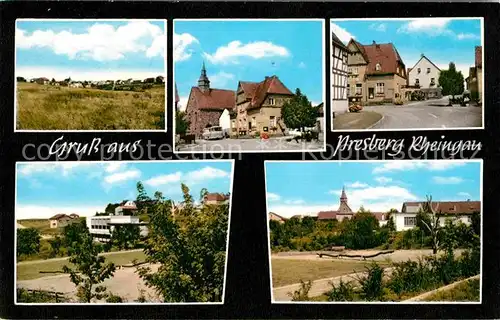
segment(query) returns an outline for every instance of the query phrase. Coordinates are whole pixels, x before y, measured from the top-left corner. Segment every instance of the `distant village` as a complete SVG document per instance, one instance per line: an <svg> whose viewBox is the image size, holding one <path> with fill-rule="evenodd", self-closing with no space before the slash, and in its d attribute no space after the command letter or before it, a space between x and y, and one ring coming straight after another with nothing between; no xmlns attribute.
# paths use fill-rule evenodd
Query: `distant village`
<svg viewBox="0 0 500 320"><path fill-rule="evenodd" d="M158 76L156 77L152 77L141 80L134 79L130 78L125 80L106 80L94 81L90 80L80 81L73 80L69 77L61 81L57 80L53 78L49 80L48 78L44 77L35 78L27 79L23 77L16 77L17 82L24 82L37 84L42 85L47 85L59 87L82 88L87 88L111 90L127 90L127 86L131 87L138 86L160 84L164 84L165 80L163 76Z"/></svg>

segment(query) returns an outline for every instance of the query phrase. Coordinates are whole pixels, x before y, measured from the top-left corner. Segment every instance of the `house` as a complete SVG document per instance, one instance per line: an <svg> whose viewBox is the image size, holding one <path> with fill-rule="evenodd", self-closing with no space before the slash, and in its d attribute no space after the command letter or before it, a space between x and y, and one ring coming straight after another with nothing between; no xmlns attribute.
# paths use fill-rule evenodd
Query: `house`
<svg viewBox="0 0 500 320"><path fill-rule="evenodd" d="M42 77L38 78L32 79L32 82L34 82L41 85L48 85L49 83L49 79L44 77Z"/></svg>
<svg viewBox="0 0 500 320"><path fill-rule="evenodd" d="M479 102L483 101L482 100L483 85L482 80L483 75L482 68L482 46L475 46L475 65L469 68L469 76L465 79L466 83L466 88L471 92L471 96L473 99L475 94Z"/></svg>
<svg viewBox="0 0 500 320"><path fill-rule="evenodd" d="M339 38L332 31L332 58L331 62L332 66L332 77L331 81L332 89L332 104L331 106L333 115L348 112L348 99L347 95L348 75L348 64L349 50Z"/></svg>
<svg viewBox="0 0 500 320"><path fill-rule="evenodd" d="M271 212L269 212L268 217L270 221L276 221L280 223L284 223L287 219L287 218L281 216L275 213Z"/></svg>
<svg viewBox="0 0 500 320"><path fill-rule="evenodd" d="M228 204L229 202L230 197L229 194L215 193L207 193L204 198L203 203L209 205L214 204L218 205L219 204Z"/></svg>
<svg viewBox="0 0 500 320"><path fill-rule="evenodd" d="M320 103L317 107L317 113L316 124L315 129L320 133L324 131L325 122L324 115L324 103ZM346 102L347 104L347 99Z"/></svg>
<svg viewBox="0 0 500 320"><path fill-rule="evenodd" d="M264 80L260 82L255 82L239 81L236 93L236 100L234 109L235 115L231 121L231 134L234 136L254 135L258 132L267 132L271 134L285 133L286 127L281 118L281 109L285 103L291 99L294 95L280 80L276 75L268 77L267 75Z"/></svg>
<svg viewBox="0 0 500 320"><path fill-rule="evenodd" d="M75 81L70 83L69 82L69 87L76 88L83 88L83 84L81 82Z"/></svg>
<svg viewBox="0 0 500 320"><path fill-rule="evenodd" d="M147 223L140 222L139 217L137 216L111 215L106 216L95 216L86 218L86 224L89 232L95 240L102 242L108 242L111 237L113 231L116 227L126 225L135 225L139 226L140 230L140 235L144 237L148 235Z"/></svg>
<svg viewBox="0 0 500 320"><path fill-rule="evenodd" d="M201 138L204 128L208 127L218 125L220 116L224 111L226 109L233 109L235 104L235 92L230 90L210 88L210 82L207 76L206 71L205 64L203 64L200 77L198 81L198 86L192 87L188 99L186 109L187 118L189 122L189 133Z"/></svg>
<svg viewBox="0 0 500 320"><path fill-rule="evenodd" d="M461 221L466 224L471 224L471 217L473 213L480 213L481 209L481 201L472 201L468 200L466 201L444 201L432 202L433 209L439 216L440 225L445 226L446 220L451 219L454 221ZM417 214L422 211L426 202L422 201L423 202L403 202L401 213L393 213L396 231L402 231L411 229L415 227L417 222Z"/></svg>
<svg viewBox="0 0 500 320"><path fill-rule="evenodd" d="M50 228L59 228L64 227L73 222L79 219L79 216L75 214L70 215L62 214L57 214L49 218Z"/></svg>
<svg viewBox="0 0 500 320"><path fill-rule="evenodd" d="M394 100L402 98L403 89L407 83L406 67L395 46L391 43L376 43L375 41L370 45L363 45L352 38L346 47L349 49L348 60L348 97L350 102L369 104L387 102L394 102Z"/></svg>
<svg viewBox="0 0 500 320"><path fill-rule="evenodd" d="M423 54L421 54L421 57L413 67L408 69L407 88L417 88L424 93L426 98L441 98L441 90L439 86L439 77L441 70L427 57Z"/></svg>
<svg viewBox="0 0 500 320"><path fill-rule="evenodd" d="M124 200L126 201L122 201L115 209L115 214L116 216L123 215L130 215L134 213L137 209L137 207L134 201L128 200Z"/></svg>
<svg viewBox="0 0 500 320"><path fill-rule="evenodd" d="M224 110L221 115L220 115L218 124L222 129L225 133L229 134L231 129L231 110L229 109L224 109Z"/></svg>

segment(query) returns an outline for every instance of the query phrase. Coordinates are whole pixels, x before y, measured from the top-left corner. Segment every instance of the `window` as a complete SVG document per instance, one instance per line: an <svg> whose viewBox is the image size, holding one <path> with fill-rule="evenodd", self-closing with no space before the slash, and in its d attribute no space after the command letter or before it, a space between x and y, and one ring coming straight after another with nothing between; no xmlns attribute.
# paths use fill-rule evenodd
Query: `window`
<svg viewBox="0 0 500 320"><path fill-rule="evenodd" d="M376 86L376 93L379 94L384 94L384 83L377 83Z"/></svg>
<svg viewBox="0 0 500 320"><path fill-rule="evenodd" d="M418 74L422 73L421 72L421 68L418 68L417 71Z"/></svg>
<svg viewBox="0 0 500 320"><path fill-rule="evenodd" d="M273 128L276 126L276 120L275 116L270 116L269 125L272 129Z"/></svg>
<svg viewBox="0 0 500 320"><path fill-rule="evenodd" d="M431 68L427 68L427 73L428 75L431 71Z"/></svg>
<svg viewBox="0 0 500 320"><path fill-rule="evenodd" d="M348 73L351 74L353 73L353 68L352 67L348 67Z"/></svg>
<svg viewBox="0 0 500 320"><path fill-rule="evenodd" d="M355 94L357 95L361 95L362 93L362 84L356 84L356 90Z"/></svg>
<svg viewBox="0 0 500 320"><path fill-rule="evenodd" d="M376 71L380 71L381 70L381 66L378 62L376 65Z"/></svg>
<svg viewBox="0 0 500 320"><path fill-rule="evenodd" d="M256 118L254 117L252 117L252 122L251 120L252 127L256 127Z"/></svg>
<svg viewBox="0 0 500 320"><path fill-rule="evenodd" d="M419 78L415 79L415 85L418 86L419 84L419 79L417 79Z"/></svg>
<svg viewBox="0 0 500 320"><path fill-rule="evenodd" d="M435 85L435 78L431 78L430 86L431 84L431 86Z"/></svg>
<svg viewBox="0 0 500 320"><path fill-rule="evenodd" d="M404 217L404 226L407 227L412 227L416 225L416 217Z"/></svg>
<svg viewBox="0 0 500 320"><path fill-rule="evenodd" d="M351 94L351 87L349 84L347 87L347 95L350 96Z"/></svg>
<svg viewBox="0 0 500 320"><path fill-rule="evenodd" d="M275 101L274 98L269 98L269 105L275 105Z"/></svg>
<svg viewBox="0 0 500 320"><path fill-rule="evenodd" d="M359 73L358 67L354 67L353 69L353 73L356 75L360 74Z"/></svg>

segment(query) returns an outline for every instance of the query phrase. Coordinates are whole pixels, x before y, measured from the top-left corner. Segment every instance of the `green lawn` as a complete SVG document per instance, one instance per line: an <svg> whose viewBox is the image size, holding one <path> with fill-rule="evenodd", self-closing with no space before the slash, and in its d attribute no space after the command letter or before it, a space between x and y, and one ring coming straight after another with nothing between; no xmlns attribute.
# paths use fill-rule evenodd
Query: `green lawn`
<svg viewBox="0 0 500 320"><path fill-rule="evenodd" d="M325 278L335 277L365 270L365 266L369 265L371 262L357 261L348 261L316 260L282 259L272 259L272 271L273 287L278 287L298 283L302 280L305 282L311 280L315 280ZM379 263L384 267L385 263Z"/></svg>
<svg viewBox="0 0 500 320"><path fill-rule="evenodd" d="M453 288L449 290L444 291L440 291L432 295L423 301L480 301L480 286L479 279L474 279L472 280L464 281Z"/></svg>
<svg viewBox="0 0 500 320"><path fill-rule="evenodd" d="M17 280L28 280L53 275L60 274L60 273L50 271L61 271L64 265L70 265L67 259L62 260L60 259L50 259L35 263L22 263L17 265ZM116 265L121 265L130 264L134 260L141 262L145 260L145 255L141 250L136 252L125 252L106 254L106 262L112 262ZM41 270L45 273L40 273Z"/></svg>
<svg viewBox="0 0 500 320"><path fill-rule="evenodd" d="M40 233L40 234L47 235L55 235L60 234L63 232L63 228L50 228L50 223L48 219L26 219L24 220L17 220L17 224L18 223L27 228L33 228L37 229Z"/></svg>

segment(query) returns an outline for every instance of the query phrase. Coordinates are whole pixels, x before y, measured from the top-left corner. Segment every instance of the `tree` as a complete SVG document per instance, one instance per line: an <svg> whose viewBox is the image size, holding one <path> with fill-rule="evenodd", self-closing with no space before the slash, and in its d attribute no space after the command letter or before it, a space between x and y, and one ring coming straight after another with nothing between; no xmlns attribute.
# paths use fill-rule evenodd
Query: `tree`
<svg viewBox="0 0 500 320"><path fill-rule="evenodd" d="M17 247L16 245L17 250L16 254L18 257L22 255L29 255L34 254L39 252L40 248L40 241L41 237L39 231L34 228L26 228L22 229L17 229Z"/></svg>
<svg viewBox="0 0 500 320"><path fill-rule="evenodd" d="M189 122L186 118L186 113L182 111L176 110L176 114L175 118L176 124L175 122L176 134L185 135L189 127Z"/></svg>
<svg viewBox="0 0 500 320"><path fill-rule="evenodd" d="M51 247L51 256L53 257L57 256L60 252L62 247L63 247L63 239L58 235L55 236L55 237L49 240L48 241Z"/></svg>
<svg viewBox="0 0 500 320"><path fill-rule="evenodd" d="M115 210L119 205L120 204L116 204L108 203L105 209L104 215L110 214L114 214Z"/></svg>
<svg viewBox="0 0 500 320"><path fill-rule="evenodd" d="M64 82L69 83L71 82L71 77L67 77L69 78L64 79Z"/></svg>
<svg viewBox="0 0 500 320"><path fill-rule="evenodd" d="M64 239L63 240L63 244L68 248L69 248L80 242L81 242L83 233L84 234L89 232L84 221L79 221L81 222L76 222L68 225L64 228L63 235Z"/></svg>
<svg viewBox="0 0 500 320"><path fill-rule="evenodd" d="M155 83L158 84L162 84L164 81L164 77L162 76L157 76L155 79Z"/></svg>
<svg viewBox="0 0 500 320"><path fill-rule="evenodd" d="M438 213L436 213L435 209L432 204L432 196L427 196L427 200L422 211L422 213L426 215L428 219L422 219L421 222L426 229L427 229L430 234L432 240L432 244L433 254L436 254L440 246L440 234L441 230L440 223L440 218Z"/></svg>
<svg viewBox="0 0 500 320"><path fill-rule="evenodd" d="M464 92L464 78L461 71L457 71L454 63L450 62L448 70L441 70L439 77L439 83L442 88L443 95L451 95L453 96L461 94Z"/></svg>
<svg viewBox="0 0 500 320"><path fill-rule="evenodd" d="M306 96L301 93L300 89L297 88L295 94L291 100L286 102L283 106L281 110L282 119L287 127L291 129L300 129L302 132L305 127L312 127L316 125L317 110L313 107L311 103Z"/></svg>
<svg viewBox="0 0 500 320"><path fill-rule="evenodd" d="M112 277L116 269L115 265L112 263L105 264L105 258L99 255L103 246L99 246L94 243L92 237L87 231L80 235L80 242L74 243L69 249L70 256L68 261L73 264L75 268L69 268L67 265L63 266L63 272L69 273L71 282L77 286L77 297L83 302L91 302L94 298L99 300L107 297L105 286L99 285L106 279Z"/></svg>
<svg viewBox="0 0 500 320"><path fill-rule="evenodd" d="M147 206L151 200L151 199L147 194L145 190L144 185L139 180L136 185L137 190L136 205L139 211L142 211L145 207L147 210Z"/></svg>
<svg viewBox="0 0 500 320"><path fill-rule="evenodd" d="M119 248L120 250L125 249L125 250L136 247L140 239L140 227L137 225L119 225L114 227L111 233L111 244Z"/></svg>
<svg viewBox="0 0 500 320"><path fill-rule="evenodd" d="M205 198L208 193L208 190L206 188L202 188L200 191L200 202L203 202Z"/></svg>
<svg viewBox="0 0 500 320"><path fill-rule="evenodd" d="M18 77L20 76L16 77L16 81L19 82L26 82L26 79L23 77Z"/></svg>
<svg viewBox="0 0 500 320"><path fill-rule="evenodd" d="M476 235L480 236L481 227L480 225L481 221L479 212L474 212L471 217L471 226L473 231Z"/></svg>
<svg viewBox="0 0 500 320"><path fill-rule="evenodd" d="M181 187L185 204L176 211L174 219L172 212L172 201L163 199L156 202L152 207L152 213L149 228L149 235L146 241L144 250L147 262L160 265L157 271L153 271L150 267L138 267L138 273L148 286L155 288L157 293L161 295L165 302L198 302L221 301L222 297L225 263L229 205L193 207L193 198L189 193L189 188L182 183Z"/></svg>

